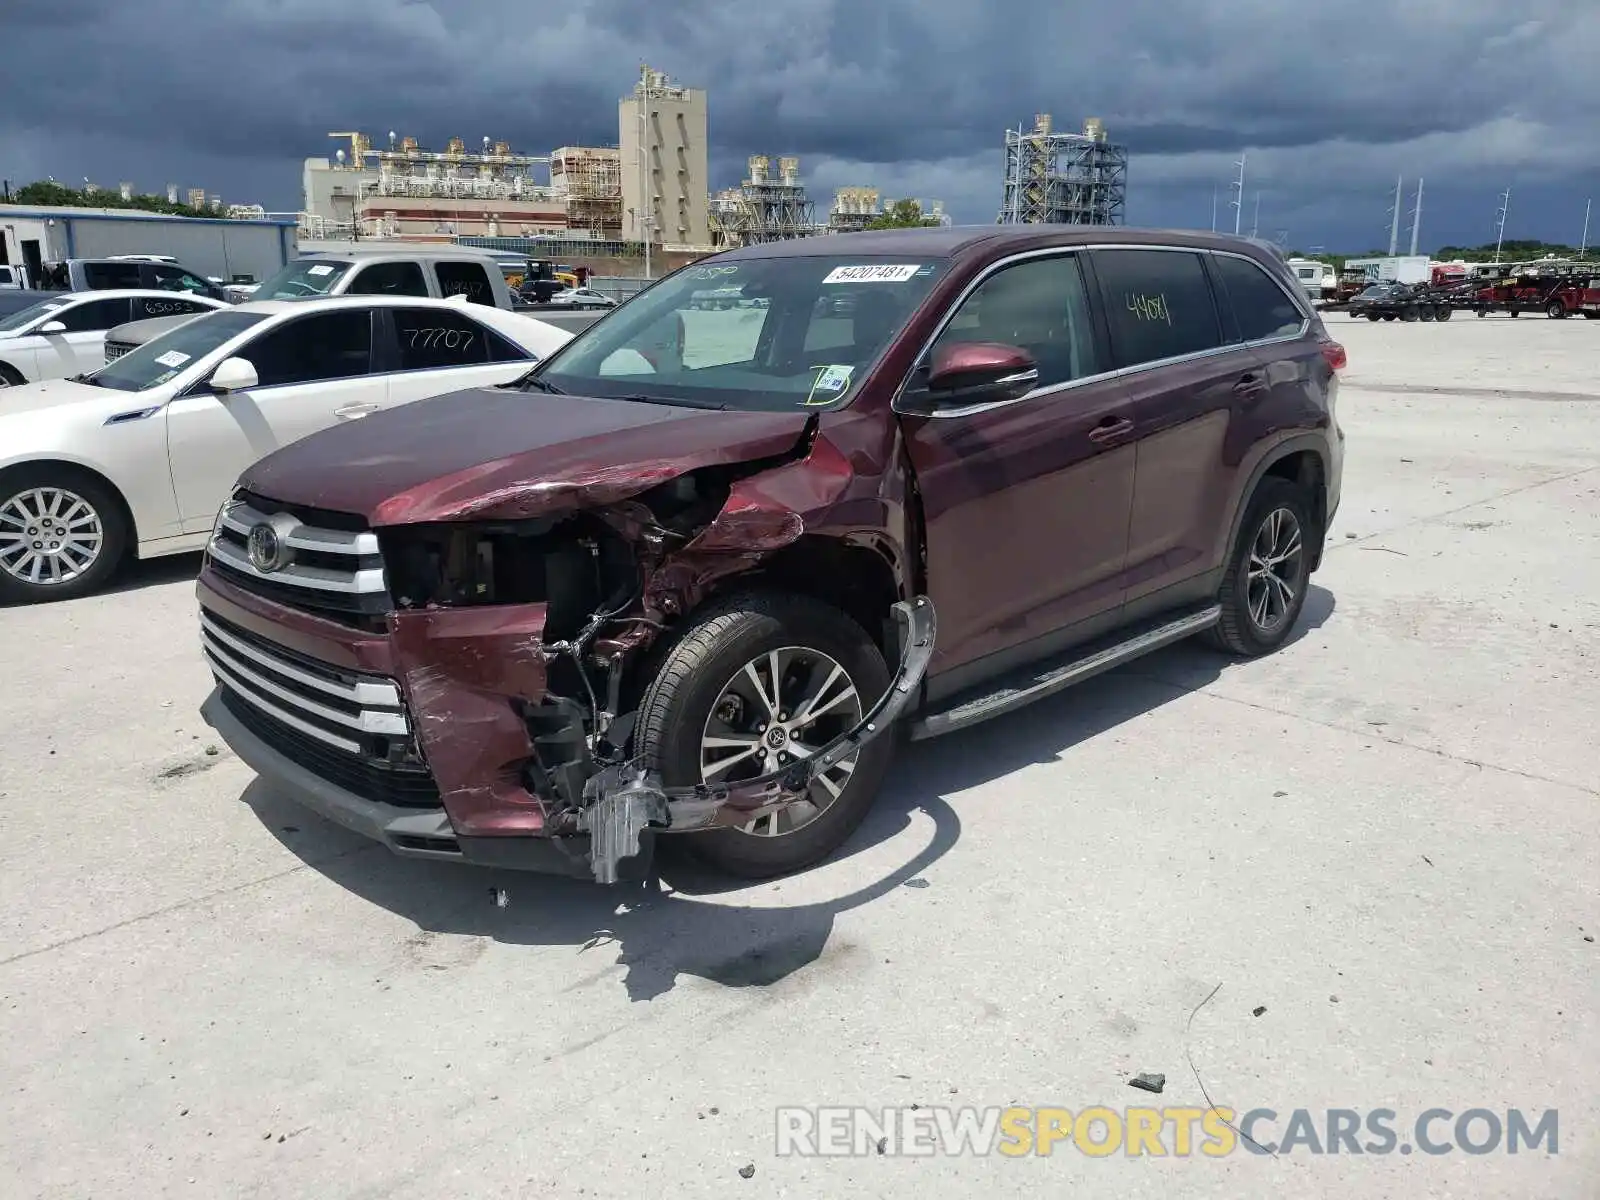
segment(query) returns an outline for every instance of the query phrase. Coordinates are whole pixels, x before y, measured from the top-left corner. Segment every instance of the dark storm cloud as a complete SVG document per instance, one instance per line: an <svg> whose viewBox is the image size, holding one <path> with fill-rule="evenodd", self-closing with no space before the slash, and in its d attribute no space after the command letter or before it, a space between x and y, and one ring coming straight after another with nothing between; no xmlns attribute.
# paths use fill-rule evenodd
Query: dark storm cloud
<svg viewBox="0 0 1600 1200"><path fill-rule="evenodd" d="M1318 198L1333 183L1370 190L1394 170L1437 175L1429 194L1448 213L1454 188L1465 213L1484 186L1461 174L1504 163L1504 174L1550 187L1597 158L1588 114L1600 97L1590 66L1600 47L1600 4L1570 0L1318 0L1127 0L1092 6L1042 0L791 0L765 7L746 0L227 0L9 0L4 20L8 67L0 118L0 172L11 178L131 178L149 188L175 177L276 208L294 206L301 158L331 152L330 129L410 133L429 145L490 135L537 154L562 143L615 142L617 97L629 90L642 60L710 93L713 186L735 183L747 154L798 154L818 189L854 181L946 199L958 219L991 221L998 199L1001 132L1044 110L1064 129L1096 115L1134 152L1134 219L1173 222L1181 192L1187 221L1247 144L1278 221L1303 215L1338 225L1341 209Z"/></svg>

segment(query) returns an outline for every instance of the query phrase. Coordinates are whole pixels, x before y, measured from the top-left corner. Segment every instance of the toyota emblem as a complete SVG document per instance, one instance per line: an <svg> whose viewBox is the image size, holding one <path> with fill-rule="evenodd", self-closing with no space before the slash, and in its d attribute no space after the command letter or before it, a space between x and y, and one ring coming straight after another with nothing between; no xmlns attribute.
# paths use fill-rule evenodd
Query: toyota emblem
<svg viewBox="0 0 1600 1200"><path fill-rule="evenodd" d="M262 523L254 526L248 536L247 548L249 560L255 569L264 573L276 571L285 565L284 545L277 531L271 524Z"/></svg>

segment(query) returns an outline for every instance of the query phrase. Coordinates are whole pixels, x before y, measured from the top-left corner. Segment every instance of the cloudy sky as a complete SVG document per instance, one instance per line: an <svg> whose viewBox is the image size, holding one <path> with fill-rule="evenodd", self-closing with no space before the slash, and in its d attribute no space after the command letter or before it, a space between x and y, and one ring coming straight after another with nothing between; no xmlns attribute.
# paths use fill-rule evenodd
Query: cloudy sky
<svg viewBox="0 0 1600 1200"><path fill-rule="evenodd" d="M1130 147L1129 223L1209 228L1215 189L1220 227L1232 229L1235 161L1248 152L1242 226L1269 238L1283 232L1294 247L1353 251L1386 246L1396 175L1406 176L1405 229L1418 176L1425 177L1422 247L1492 241L1502 191L1512 189L1505 236L1577 241L1587 198L1600 191L1600 0L777 0L403 0L3 0L6 68L0 79L0 173L14 185L44 176L159 191L170 181L281 210L298 209L301 160L334 151L327 132L359 128L382 140L391 128L431 146L489 135L535 155L561 144L616 143L618 97L630 89L641 61L708 92L713 186L736 184L748 154L797 154L819 208L845 183L944 201L957 222L991 223L1001 200L1003 131L1048 110L1065 130L1093 114Z"/></svg>

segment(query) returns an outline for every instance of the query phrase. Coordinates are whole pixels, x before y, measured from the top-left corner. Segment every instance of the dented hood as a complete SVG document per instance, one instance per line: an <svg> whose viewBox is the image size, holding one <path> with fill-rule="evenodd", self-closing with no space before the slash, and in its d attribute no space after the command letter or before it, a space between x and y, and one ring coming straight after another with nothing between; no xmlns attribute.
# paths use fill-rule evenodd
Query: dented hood
<svg viewBox="0 0 1600 1200"><path fill-rule="evenodd" d="M784 453L795 445L809 421L805 412L738 412L701 410L667 405L486 388L406 404L317 433L273 453L246 470L240 484L261 496L288 503L362 515L375 526L484 517L518 518L619 501L698 467L746 461Z"/></svg>

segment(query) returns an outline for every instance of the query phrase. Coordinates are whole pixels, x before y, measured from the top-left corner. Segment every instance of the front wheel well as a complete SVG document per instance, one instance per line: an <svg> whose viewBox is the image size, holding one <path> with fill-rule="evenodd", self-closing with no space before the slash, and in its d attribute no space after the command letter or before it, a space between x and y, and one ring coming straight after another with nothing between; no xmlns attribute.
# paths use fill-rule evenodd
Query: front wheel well
<svg viewBox="0 0 1600 1200"><path fill-rule="evenodd" d="M769 590L804 595L842 611L860 626L892 663L899 655L890 608L903 598L894 569L884 551L828 537L807 536L764 561L756 571L738 582Z"/></svg>
<svg viewBox="0 0 1600 1200"><path fill-rule="evenodd" d="M0 469L0 492L4 489L8 480L24 472L51 471L58 477L89 479L104 489L116 504L128 536L124 558L137 558L138 531L131 509L119 487L101 472L68 460L40 459L11 464Z"/></svg>
<svg viewBox="0 0 1600 1200"><path fill-rule="evenodd" d="M24 376L6 361L0 359L0 376L9 386L18 386L25 382Z"/></svg>

